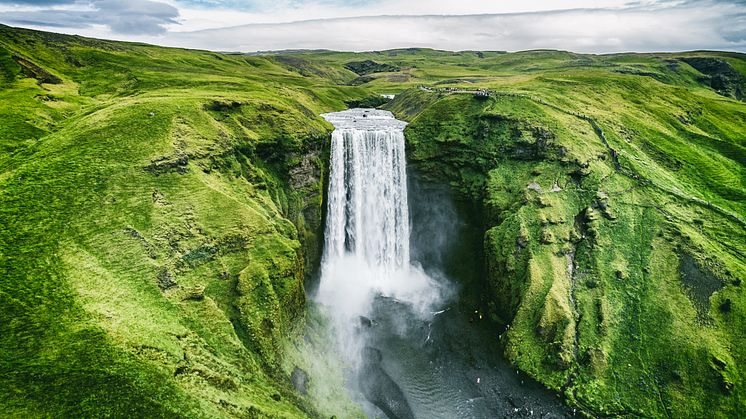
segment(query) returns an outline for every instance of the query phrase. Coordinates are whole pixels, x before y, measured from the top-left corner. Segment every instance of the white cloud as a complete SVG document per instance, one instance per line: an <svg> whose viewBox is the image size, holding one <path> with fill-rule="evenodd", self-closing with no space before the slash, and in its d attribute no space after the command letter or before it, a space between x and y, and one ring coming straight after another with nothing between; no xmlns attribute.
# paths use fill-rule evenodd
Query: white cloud
<svg viewBox="0 0 746 419"><path fill-rule="evenodd" d="M113 33L140 35L153 35L167 32L166 25L176 24L179 13L176 7L162 2L149 0L110 0L44 1L38 2L26 1L22 4L13 4L9 6L0 6L0 22L44 29L49 28L66 28L87 29L95 34L100 34L102 28ZM0 4L8 2L0 0ZM44 4L39 8L39 2Z"/></svg>
<svg viewBox="0 0 746 419"><path fill-rule="evenodd" d="M246 9L184 6L180 8L182 26L171 28L175 31L187 31L261 23L283 23L308 20L341 18L346 17L408 15L412 16L431 15L457 15L521 13L554 10L564 10L584 8L619 8L628 4L630 0L565 0L561 2L554 0L506 0L500 1L466 0L455 1L449 0L388 0L369 2L355 2L314 0L308 1L286 0L261 0L248 2L253 6ZM219 5L220 1L213 3Z"/></svg>
<svg viewBox="0 0 746 419"><path fill-rule="evenodd" d="M171 45L237 51L248 51L282 49L317 48L358 51L406 47L426 47L454 50L476 49L487 50L519 50L539 48L550 48L584 52L661 51L696 49L719 49L744 50L746 25L739 13L746 13L746 7L732 4L711 4L706 7L694 7L687 5L665 8L636 8L597 10L580 9L560 11L493 15L443 16L388 16L306 21L282 24L254 24L231 28L169 34L161 41Z"/></svg>
<svg viewBox="0 0 746 419"><path fill-rule="evenodd" d="M128 2L121 0L78 0L73 6L106 1L118 5L102 17L95 17L79 22L74 19L55 23L49 8L14 7L15 17L46 17L46 19L27 19L22 25L72 32L87 36L142 41L165 45L218 50L243 51L294 49L376 50L403 47L427 47L443 49L521 50L539 48L563 49L580 52L656 51L708 49L746 50L746 4L737 0L647 0L632 2L628 0L571 0L562 2L543 0L488 2L477 0L448 1L444 0L390 0L349 3L330 0L283 0L252 2L252 7L238 9L186 6L185 0L135 1L153 7L137 7L125 14L121 11ZM7 22L8 13L1 13L0 22ZM168 32L159 36L151 36L164 30ZM61 5L54 13L64 13ZM178 18L172 13L178 5ZM128 25L134 21L142 26ZM71 28L61 27L66 22Z"/></svg>

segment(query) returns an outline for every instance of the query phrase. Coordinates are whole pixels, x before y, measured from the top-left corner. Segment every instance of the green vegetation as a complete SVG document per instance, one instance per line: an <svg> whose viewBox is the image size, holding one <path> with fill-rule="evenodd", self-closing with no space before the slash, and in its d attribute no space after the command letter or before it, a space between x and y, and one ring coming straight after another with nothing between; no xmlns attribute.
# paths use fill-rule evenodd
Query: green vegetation
<svg viewBox="0 0 746 419"><path fill-rule="evenodd" d="M363 53L315 52L260 56L180 50L0 27L0 328L0 406L6 416L249 417L357 416L361 413L341 395L341 369L325 358L323 315L306 307L303 283L319 260L327 140L331 127L318 116L321 112L382 104L379 94L398 94L384 106L411 123L406 130L409 158L430 178L452 183L466 200L480 203L484 229L486 293L483 307L502 334L499 348L517 366L589 414L667 417L732 417L746 410L746 293L746 150L745 55L729 53L583 55L556 51L454 53L416 49ZM312 376L307 396L295 390L289 377L298 366ZM309 356L326 359L311 366Z"/></svg>
<svg viewBox="0 0 746 419"><path fill-rule="evenodd" d="M423 102L406 96L436 96L426 108L413 117L407 132L411 159L432 177L449 180L469 198L482 201L485 227L485 254L491 293L485 302L495 321L507 328L501 339L507 357L521 369L567 397L568 402L592 414L668 417L732 417L746 407L746 397L742 385L746 346L743 323L746 306L741 280L746 276L745 188L743 127L746 116L746 104L716 96L693 83L685 87L605 70L542 72L540 76L502 85L490 84L495 93L488 100L471 94L414 92L401 95L390 107L406 115L404 103ZM672 79L685 76L672 70L660 76Z"/></svg>
<svg viewBox="0 0 746 419"><path fill-rule="evenodd" d="M355 91L341 95L335 87L318 86L265 58L222 55L92 40L4 28L0 28L0 52L5 76L0 94L0 296L0 364L2 368L0 404L5 415L16 417L42 416L67 417L119 415L131 417L192 416L314 416L316 410L295 392L280 366L284 341L302 333L305 315L303 276L318 260L325 144L331 128L316 115L355 97Z"/></svg>

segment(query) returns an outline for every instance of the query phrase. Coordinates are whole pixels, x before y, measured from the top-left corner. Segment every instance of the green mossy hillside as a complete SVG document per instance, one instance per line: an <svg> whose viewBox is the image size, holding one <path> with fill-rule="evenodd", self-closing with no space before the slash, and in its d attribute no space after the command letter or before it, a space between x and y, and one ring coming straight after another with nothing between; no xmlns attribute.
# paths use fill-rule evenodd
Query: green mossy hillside
<svg viewBox="0 0 746 419"><path fill-rule="evenodd" d="M0 61L3 77L0 92L0 290L0 364L2 368L0 407L10 417L213 417L316 416L316 408L294 390L282 368L283 347L303 332L306 306L303 281L319 260L325 150L331 127L317 115L359 95L341 93L333 87L313 88L314 82L292 73L267 58L233 56L94 40L0 27Z"/></svg>
<svg viewBox="0 0 746 419"><path fill-rule="evenodd" d="M666 417L732 417L746 407L742 366L746 359L743 323L746 307L744 295L746 224L743 126L746 104L718 98L694 86L688 89L655 81L631 83L630 76L565 74L559 79L547 77L492 87L490 97L447 91L406 91L389 106L412 120L406 131L410 159L431 178L450 181L466 199L482 202L485 255L488 283L485 304L495 323L502 325L501 344L509 360L549 387L565 394L569 402L590 414ZM432 96L424 110L406 114L407 103L421 103L423 94Z"/></svg>

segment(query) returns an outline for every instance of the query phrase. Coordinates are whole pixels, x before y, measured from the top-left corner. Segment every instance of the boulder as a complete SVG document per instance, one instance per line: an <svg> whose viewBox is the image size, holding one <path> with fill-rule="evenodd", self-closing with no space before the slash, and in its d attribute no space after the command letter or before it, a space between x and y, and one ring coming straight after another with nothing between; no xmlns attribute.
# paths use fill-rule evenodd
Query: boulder
<svg viewBox="0 0 746 419"><path fill-rule="evenodd" d="M308 375L304 370L296 366L293 370L290 377L292 384L297 391L302 394L306 395L308 391L308 384L309 380Z"/></svg>

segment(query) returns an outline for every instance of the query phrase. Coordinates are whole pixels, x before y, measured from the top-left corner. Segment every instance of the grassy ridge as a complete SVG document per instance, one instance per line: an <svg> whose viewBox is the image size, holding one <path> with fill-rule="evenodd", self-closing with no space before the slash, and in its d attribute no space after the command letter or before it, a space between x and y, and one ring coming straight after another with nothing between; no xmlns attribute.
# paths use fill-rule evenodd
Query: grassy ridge
<svg viewBox="0 0 746 419"><path fill-rule="evenodd" d="M571 403L595 413L652 416L732 416L743 409L746 399L742 386L744 351L743 316L746 311L741 280L746 273L742 243L746 240L744 201L743 130L746 104L718 96L695 82L671 84L668 80L686 80L690 72L683 64L661 74L662 81L605 70L546 71L523 80L485 84L496 93L487 100L468 94L414 91L396 99L390 107L405 116L409 96L431 96L430 105L414 116L407 130L411 158L434 177L448 179L468 196L483 201L485 217L485 249L492 294L487 299L490 313L507 328L501 339L508 359L550 387L565 393Z"/></svg>
<svg viewBox="0 0 746 419"><path fill-rule="evenodd" d="M316 115L324 110L344 107L341 99L355 96L295 75L269 60L101 41L2 28L0 42L5 77L0 94L0 144L2 148L0 200L0 291L4 302L1 314L2 411L11 416L291 416L314 415L315 408L296 394L279 365L284 340L301 332L305 313L303 283L305 265L317 259L321 207L324 146L330 127Z"/></svg>
<svg viewBox="0 0 746 419"><path fill-rule="evenodd" d="M744 299L746 191L744 172L746 105L735 97L744 82L732 73L711 72L724 68L745 74L746 62L741 54L716 53L584 55L558 51L496 52L449 52L415 49L362 53L319 52L257 56L171 49L0 27L0 296L0 371L0 404L9 416L85 416L294 417L360 413L337 394L341 376L311 387L307 398L292 390L288 376L296 364L310 371L329 361L311 365L301 352L315 353L325 338L320 313L311 313L312 334L296 346L306 315L302 278L318 260L326 142L331 127L317 115L356 103L378 103L382 92L399 94L385 106L407 121L408 156L431 177L449 182L483 207L486 276L484 308L502 332L500 346L515 365L567 397L568 402L590 413L650 416L732 416L746 408L744 385L746 303ZM350 62L366 62L365 75L349 71ZM478 88L493 92L487 99L468 93Z"/></svg>

